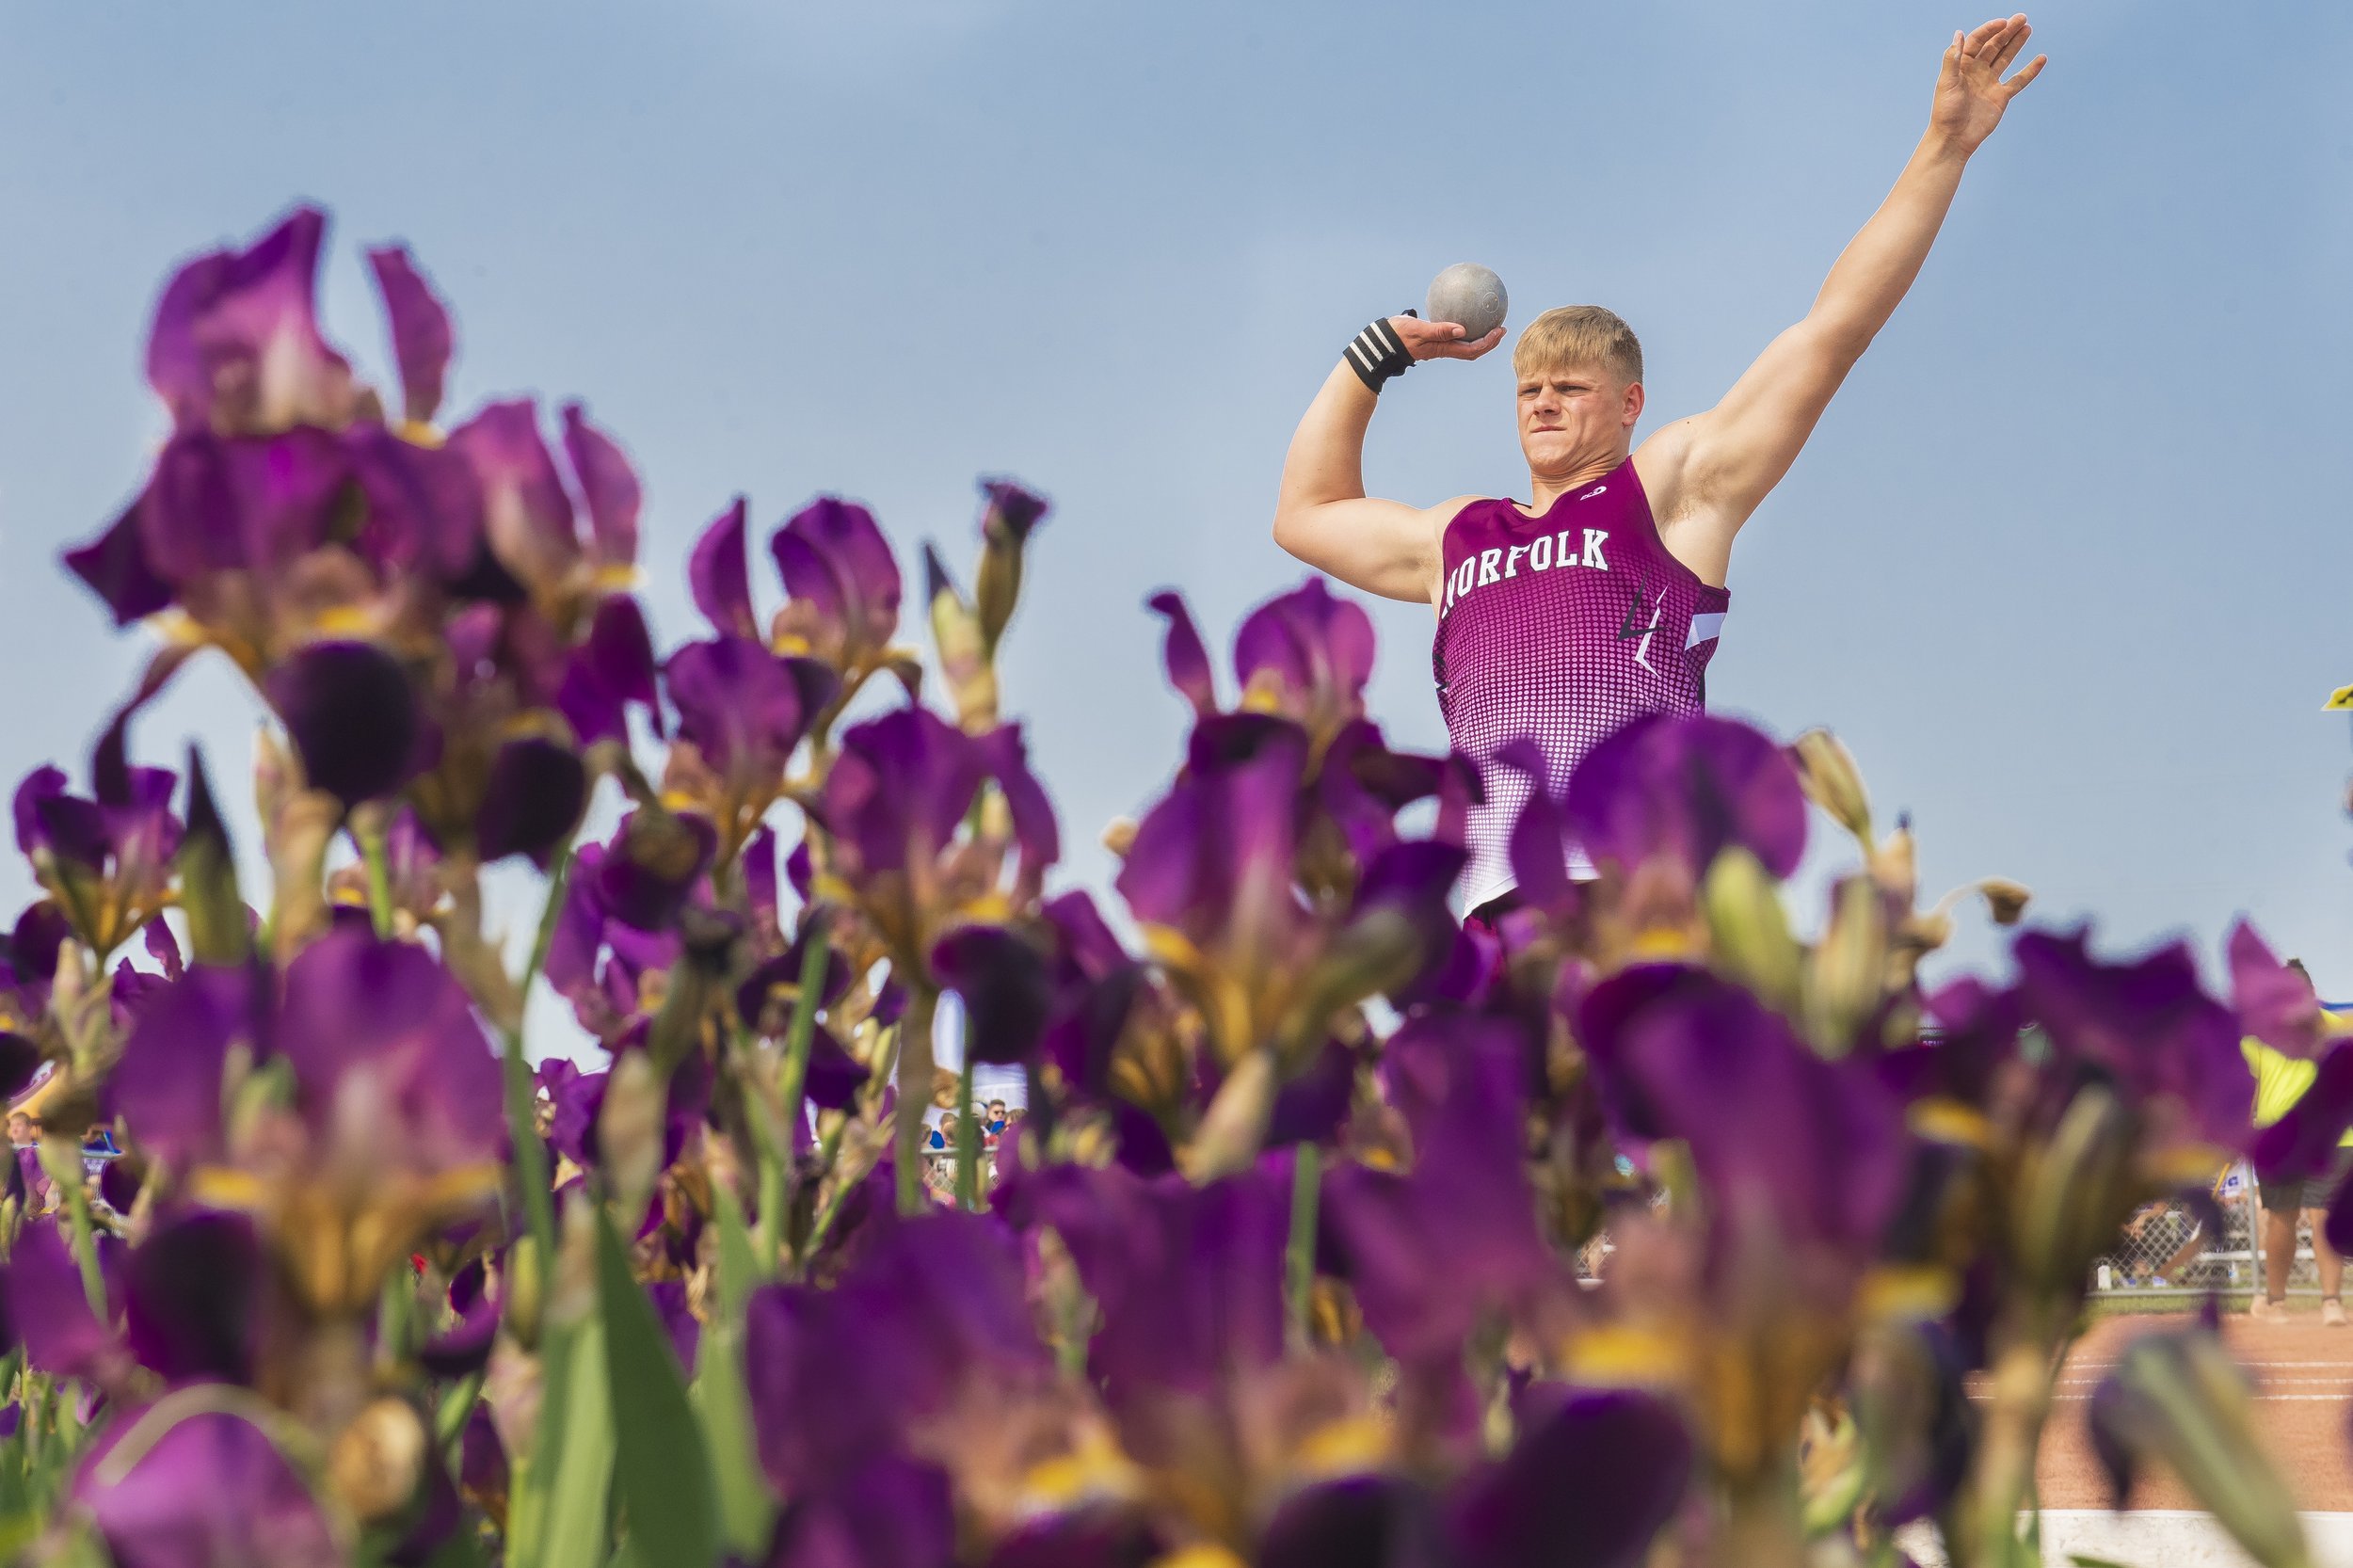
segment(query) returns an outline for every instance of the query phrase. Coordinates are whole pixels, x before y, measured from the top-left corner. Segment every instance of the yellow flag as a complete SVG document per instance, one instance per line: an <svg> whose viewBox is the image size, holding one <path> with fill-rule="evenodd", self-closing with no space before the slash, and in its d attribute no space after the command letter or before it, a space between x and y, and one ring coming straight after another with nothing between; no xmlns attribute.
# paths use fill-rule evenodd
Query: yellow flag
<svg viewBox="0 0 2353 1568"><path fill-rule="evenodd" d="M2346 685L2334 691L2324 705L2324 711L2337 711L2353 710L2353 685Z"/></svg>

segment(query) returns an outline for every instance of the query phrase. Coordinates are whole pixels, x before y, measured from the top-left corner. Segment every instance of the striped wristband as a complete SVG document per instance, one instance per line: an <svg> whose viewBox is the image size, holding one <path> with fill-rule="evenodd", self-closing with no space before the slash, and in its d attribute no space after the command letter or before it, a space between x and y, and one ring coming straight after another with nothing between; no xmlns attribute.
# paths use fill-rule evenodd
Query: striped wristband
<svg viewBox="0 0 2353 1568"><path fill-rule="evenodd" d="M1413 362L1412 356L1387 319L1376 320L1357 334L1347 346L1346 358L1351 367L1369 389L1378 394L1386 380L1404 372ZM1410 316L1418 314L1411 309L1403 313Z"/></svg>

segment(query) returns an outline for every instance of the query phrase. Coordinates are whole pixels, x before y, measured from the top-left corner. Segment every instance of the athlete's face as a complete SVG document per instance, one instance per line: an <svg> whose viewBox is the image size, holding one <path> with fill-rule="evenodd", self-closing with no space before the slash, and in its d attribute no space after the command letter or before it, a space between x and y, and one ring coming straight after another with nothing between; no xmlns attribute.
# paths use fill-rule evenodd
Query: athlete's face
<svg viewBox="0 0 2353 1568"><path fill-rule="evenodd" d="M1604 368L1588 366L1551 368L1520 376L1517 385L1517 416L1523 453L1532 472L1540 475L1571 472L1602 459L1623 457L1642 407L1643 391L1640 383L1624 383Z"/></svg>

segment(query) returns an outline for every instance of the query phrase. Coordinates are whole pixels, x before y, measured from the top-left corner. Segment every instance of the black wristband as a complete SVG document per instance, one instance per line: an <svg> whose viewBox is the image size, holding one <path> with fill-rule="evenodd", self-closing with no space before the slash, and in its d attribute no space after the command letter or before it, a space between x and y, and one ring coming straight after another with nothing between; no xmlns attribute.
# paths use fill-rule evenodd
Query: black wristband
<svg viewBox="0 0 2353 1568"><path fill-rule="evenodd" d="M1386 380L1404 372L1414 362L1410 353L1386 317L1370 323L1351 341L1345 352L1346 360L1368 388L1377 394ZM1418 313L1410 310L1402 313L1412 317Z"/></svg>

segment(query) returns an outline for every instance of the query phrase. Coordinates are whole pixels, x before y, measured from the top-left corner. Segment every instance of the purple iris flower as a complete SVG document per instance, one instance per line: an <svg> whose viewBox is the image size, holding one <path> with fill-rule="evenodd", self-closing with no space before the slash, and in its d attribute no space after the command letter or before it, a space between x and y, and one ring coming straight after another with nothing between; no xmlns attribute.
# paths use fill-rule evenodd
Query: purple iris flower
<svg viewBox="0 0 2353 1568"><path fill-rule="evenodd" d="M288 964L276 998L246 969L196 965L142 1010L107 1085L110 1108L128 1121L140 1146L186 1176L198 1199L256 1212L286 1272L316 1310L355 1311L372 1303L381 1278L422 1235L472 1212L495 1191L505 1137L500 1072L488 1040L460 984L424 948L378 939L362 927L337 926ZM232 1048L256 1061L280 1058L292 1073L293 1107L272 1134L231 1146L221 1120L221 1079Z"/></svg>
<svg viewBox="0 0 2353 1568"><path fill-rule="evenodd" d="M1519 1025L1497 1019L1430 1017L1408 1021L1389 1043L1384 1056L1390 1098L1405 1118L1413 1144L1413 1167L1403 1174L1350 1162L1334 1170L1324 1183L1329 1251L1354 1289L1368 1326L1400 1360L1461 1359L1465 1338L1489 1310L1514 1307L1556 1276L1559 1269L1540 1232L1526 1167L1526 1042Z"/></svg>
<svg viewBox="0 0 2353 1568"><path fill-rule="evenodd" d="M2242 920L2234 924L2226 942L2233 1007L2243 1032L2289 1055L2307 1058L2317 1055L2327 1036L2317 997L2308 976L2276 958L2250 922Z"/></svg>
<svg viewBox="0 0 2353 1568"><path fill-rule="evenodd" d="M364 642L321 642L311 645L270 674L266 692L296 744L309 786L329 792L348 806L393 793L425 762L426 733L414 688L402 665L383 649Z"/></svg>
<svg viewBox="0 0 2353 1568"><path fill-rule="evenodd" d="M27 1222L0 1273L0 1305L32 1368L58 1377L104 1384L119 1381L122 1353L111 1329L90 1309L70 1243L54 1219Z"/></svg>
<svg viewBox="0 0 2353 1568"><path fill-rule="evenodd" d="M119 1568L334 1568L347 1558L305 1480L279 1451L268 1434L244 1416L215 1412L193 1414L172 1422L142 1451L123 1447L128 1434L140 1429L135 1412L125 1411L110 1428L107 1438L86 1458L72 1483L73 1497L88 1512Z"/></svg>
<svg viewBox="0 0 2353 1568"><path fill-rule="evenodd" d="M996 863L1007 848L1018 853L1013 883L1016 904L1033 900L1046 870L1060 856L1059 834L1048 801L1027 765L1017 725L1006 725L982 736L970 736L926 709L907 706L845 731L816 810L828 831L838 874L858 893L860 904L898 957L920 968L936 934L970 905L991 900L1001 890ZM989 856L957 854L960 834L983 783L994 780L1005 805L1011 842L992 845Z"/></svg>
<svg viewBox="0 0 2353 1568"><path fill-rule="evenodd" d="M1289 1155L1273 1155L1241 1175L1195 1188L1175 1175L1146 1180L1118 1167L1052 1166L1023 1177L1016 1220L1026 1228L1050 1224L1065 1245L1086 1288L1101 1308L1103 1326L1094 1338L1089 1360L1115 1405L1160 1391L1210 1398L1230 1380L1262 1372L1283 1354L1283 1261L1289 1234L1291 1166Z"/></svg>
<svg viewBox="0 0 2353 1568"><path fill-rule="evenodd" d="M619 444L586 420L583 406L577 401L566 404L561 411L565 452L589 520L588 558L597 572L616 578L632 568L638 553L642 487Z"/></svg>
<svg viewBox="0 0 2353 1568"><path fill-rule="evenodd" d="M824 496L793 516L771 540L771 548L790 600L775 619L775 641L789 651L806 651L842 672L847 683L878 664L897 630L903 589L902 576L888 543L865 506Z"/></svg>
<svg viewBox="0 0 2353 1568"><path fill-rule="evenodd" d="M1657 714L1638 718L1622 727L1589 753L1568 783L1561 806L1563 830L1597 863L1609 861L1629 870L1660 856L1673 856L1698 879L1723 848L1745 847L1777 878L1791 875L1802 855L1806 834L1805 798L1797 773L1779 745L1747 725L1709 716Z"/></svg>
<svg viewBox="0 0 2353 1568"><path fill-rule="evenodd" d="M571 747L546 736L522 736L504 743L494 757L474 823L475 856L486 864L511 855L524 855L544 872L552 862L554 851L576 829L587 803L589 781L582 760Z"/></svg>
<svg viewBox="0 0 2353 1568"><path fill-rule="evenodd" d="M942 987L962 997L968 1027L968 1047L976 1062L1010 1065L1032 1058L1040 1044L1052 1002L1046 958L1035 945L1016 932L999 927L976 925L964 927L944 937L932 949L931 970Z"/></svg>
<svg viewBox="0 0 2353 1568"><path fill-rule="evenodd" d="M1198 718L1208 718L1219 712L1214 673L1207 648L1180 594L1167 589L1151 596L1148 605L1167 622L1163 647L1163 666L1170 684L1189 701Z"/></svg>
<svg viewBox="0 0 2353 1568"><path fill-rule="evenodd" d="M351 421L357 407L348 363L327 344L317 326L314 280L328 219L319 210L303 206L244 251L216 251L185 264L168 285L156 309L148 355L148 378L182 430L210 428L225 433L272 433L303 424L336 431Z"/></svg>
<svg viewBox="0 0 2353 1568"><path fill-rule="evenodd" d="M1207 756L1196 736L1193 763L1142 820L1117 880L1118 889L1138 920L1177 934L1197 952L1229 949L1242 962L1278 972L1295 963L1308 936L1307 911L1293 888L1296 804L1307 762L1307 736L1294 726L1275 722L1254 727L1256 746L1244 755Z"/></svg>
<svg viewBox="0 0 2353 1568"><path fill-rule="evenodd" d="M1672 1407L1636 1391L1576 1391L1555 1387L1523 1395L1522 1432L1508 1455L1458 1482L1449 1499L1449 1532L1459 1549L1461 1568L1503 1568L1538 1561L1566 1568L1634 1568L1647 1560L1652 1541L1680 1512L1694 1466L1693 1443Z"/></svg>
<svg viewBox="0 0 2353 1568"><path fill-rule="evenodd" d="M1795 1261L1815 1254L1848 1284L1870 1262L1901 1194L1908 1144L1902 1109L1865 1060L1828 1063L1799 1041L1785 1021L1741 988L1701 969L1657 964L1625 970L1596 986L1583 1002L1577 1031L1612 1121L1623 1137L1637 1144L1683 1139L1711 1198L1718 1266L1747 1245L1769 1246Z"/></svg>
<svg viewBox="0 0 2353 1568"><path fill-rule="evenodd" d="M678 732L719 780L721 799L713 804L724 821L757 820L780 792L790 758L840 688L832 668L813 659L779 657L753 638L733 635L685 645L667 659L664 680L679 717Z"/></svg>
<svg viewBox="0 0 2353 1568"><path fill-rule="evenodd" d="M1371 619L1358 603L1333 595L1321 577L1311 577L1298 588L1265 602L1246 616L1236 634L1235 662L1247 707L1266 706L1305 726L1320 744L1328 742L1347 721L1363 716L1363 691L1370 678L1375 649Z"/></svg>
<svg viewBox="0 0 2353 1568"><path fill-rule="evenodd" d="M585 637L567 657L555 703L584 746L602 741L628 742L627 712L632 706L647 712L658 739L667 737L656 687L657 665L650 635L641 607L628 595L613 594L599 602Z"/></svg>
<svg viewBox="0 0 2353 1568"><path fill-rule="evenodd" d="M2251 1115L2252 1083L2239 1050L2239 1020L2202 990L2194 957L2185 943L2175 943L2134 961L2108 965L2091 956L2087 929L2063 936L2029 931L2013 944L2021 1004L2048 1034L2061 1064L2111 1083L2122 1098L2150 1117L2153 1146L2196 1142L2219 1149L2236 1148L2244 1141Z"/></svg>
<svg viewBox="0 0 2353 1568"><path fill-rule="evenodd" d="M868 1466L899 1454L919 1424L944 1415L970 1389L1023 1384L1043 1374L1047 1360L1030 1320L1014 1240L994 1221L982 1216L942 1213L903 1223L876 1216L868 1240L832 1289L772 1284L754 1294L746 1312L745 1366L760 1461L773 1483L789 1496L834 1496L852 1488ZM822 1423L808 1419L815 1408L829 1412Z"/></svg>
<svg viewBox="0 0 2353 1568"><path fill-rule="evenodd" d="M1256 1046L1275 1045L1299 1067L1321 1043L1331 1016L1375 994L1401 990L1451 948L1455 928L1445 901L1462 862L1459 849L1429 841L1393 841L1379 850L1341 902L1312 909L1299 885L1301 798L1307 777L1310 738L1296 723L1248 712L1204 720L1194 728L1187 768L1139 825L1118 878L1117 888L1147 932L1148 946L1206 1013L1220 1061L1230 1064Z"/></svg>
<svg viewBox="0 0 2353 1568"><path fill-rule="evenodd" d="M20 783L11 803L16 840L79 936L104 958L163 908L184 829L169 805L177 781L168 770L109 766L102 755L94 798L72 794L64 773L51 765L36 769Z"/></svg>
<svg viewBox="0 0 2353 1568"><path fill-rule="evenodd" d="M751 600L747 558L747 501L740 496L704 530L691 552L688 568L689 590L697 608L720 635L758 640L760 632Z"/></svg>
<svg viewBox="0 0 2353 1568"><path fill-rule="evenodd" d="M413 425L429 425L441 403L447 368L455 350L455 335L447 310L402 246L371 248L366 255L388 317L394 357L403 385L405 418Z"/></svg>
<svg viewBox="0 0 2353 1568"><path fill-rule="evenodd" d="M584 559L571 500L541 435L536 401L523 398L486 405L472 419L450 433L448 447L470 462L484 497L486 537L500 565L537 596L552 598L567 586Z"/></svg>

